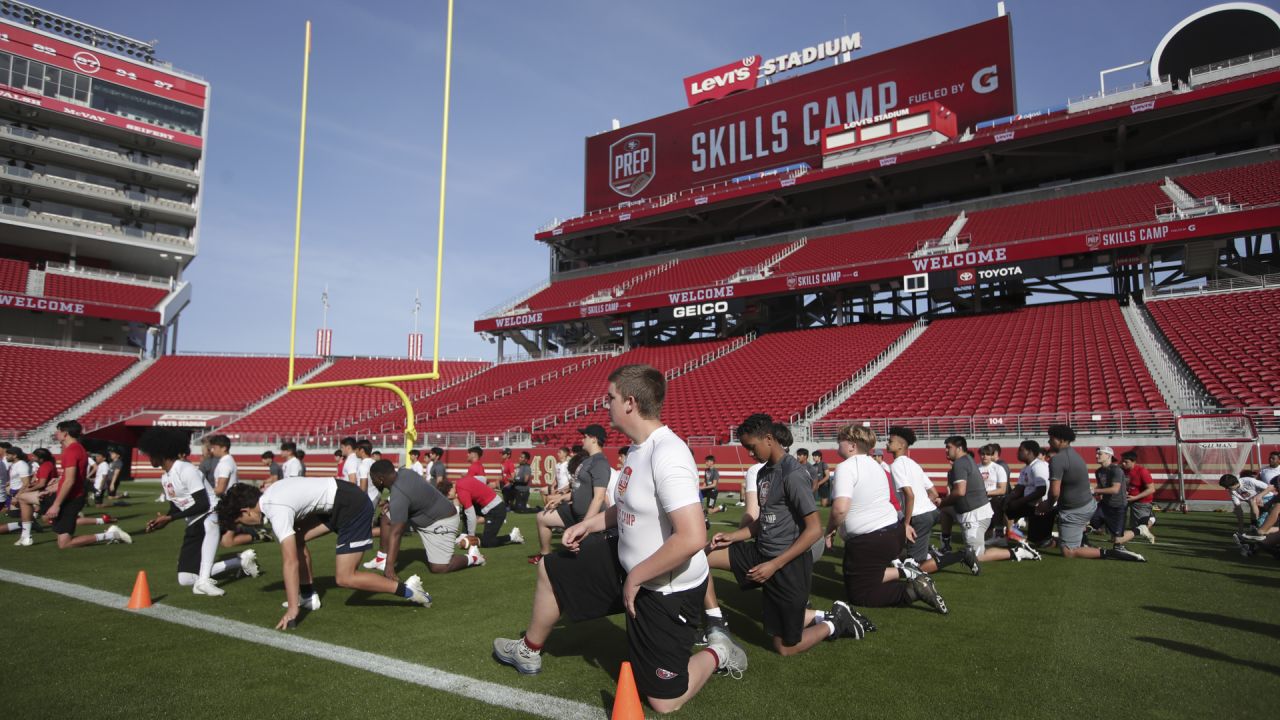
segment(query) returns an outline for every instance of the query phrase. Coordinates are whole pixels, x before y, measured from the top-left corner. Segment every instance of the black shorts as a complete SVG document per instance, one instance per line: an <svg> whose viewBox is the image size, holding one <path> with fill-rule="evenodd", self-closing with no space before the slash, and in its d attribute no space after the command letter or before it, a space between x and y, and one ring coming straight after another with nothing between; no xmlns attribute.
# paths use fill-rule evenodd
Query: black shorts
<svg viewBox="0 0 1280 720"><path fill-rule="evenodd" d="M337 534L335 551L336 555L362 553L372 546L372 525L374 514L374 508L367 494L356 485L349 482L333 480L337 486L333 510L323 522L331 531Z"/></svg>
<svg viewBox="0 0 1280 720"><path fill-rule="evenodd" d="M808 552L802 553L777 571L763 586L747 578L747 574L753 567L771 559L761 554L755 541L733 543L729 548L730 567L742 589L763 588L763 623L765 632L771 636L780 637L784 645L793 646L800 642L804 627L806 606L809 600L813 571L813 555Z"/></svg>
<svg viewBox="0 0 1280 720"><path fill-rule="evenodd" d="M559 504L556 508L556 513L563 523L563 527L566 529L574 525L579 521L573 513L571 503L566 501Z"/></svg>
<svg viewBox="0 0 1280 720"><path fill-rule="evenodd" d="M701 492L704 499L704 503L709 507L714 507L718 499L718 489L711 489Z"/></svg>
<svg viewBox="0 0 1280 720"><path fill-rule="evenodd" d="M1116 507L1099 503L1094 517L1097 518L1100 516L1103 522L1103 527L1113 536L1120 536L1124 534L1127 516L1126 507Z"/></svg>
<svg viewBox="0 0 1280 720"><path fill-rule="evenodd" d="M187 525L180 550L177 567L179 573L199 574L202 557L202 550L206 535L205 519L203 517Z"/></svg>
<svg viewBox="0 0 1280 720"><path fill-rule="evenodd" d="M67 499L61 506L58 516L52 525L55 534L60 535L64 534L71 535L75 534L78 518L86 503L86 498L82 496L74 499ZM50 496L50 506L55 496Z"/></svg>
<svg viewBox="0 0 1280 720"><path fill-rule="evenodd" d="M910 526L916 531L916 540L906 545L905 551L906 555L918 563L923 563L928 559L932 530L939 517L939 511L935 510L915 516L910 519Z"/></svg>
<svg viewBox="0 0 1280 720"><path fill-rule="evenodd" d="M644 697L664 699L678 698L688 690L689 651L696 638L696 623L701 614L706 585L706 580L698 587L680 592L664 594L641 588L635 600L637 619L627 618L627 635L637 688ZM543 562L562 614L574 622L615 615L624 612L622 586L626 575L617 558L617 539L594 534L583 539L578 554L565 549L547 556Z"/></svg>

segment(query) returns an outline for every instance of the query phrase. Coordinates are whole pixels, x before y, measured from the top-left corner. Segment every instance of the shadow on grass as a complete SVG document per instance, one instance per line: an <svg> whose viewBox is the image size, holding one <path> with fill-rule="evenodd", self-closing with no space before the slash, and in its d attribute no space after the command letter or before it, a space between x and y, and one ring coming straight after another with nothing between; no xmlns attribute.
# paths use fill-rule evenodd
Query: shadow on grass
<svg viewBox="0 0 1280 720"><path fill-rule="evenodd" d="M1238 618L1217 614L1172 608L1151 606L1143 606L1144 610L1193 621L1249 632L1280 639L1280 624L1268 623L1250 619Z"/></svg>
<svg viewBox="0 0 1280 720"><path fill-rule="evenodd" d="M1195 572L1206 574L1217 575L1239 581L1244 583L1266 587L1280 588L1280 577L1274 576L1251 575L1236 573L1229 573L1219 572L1183 566L1175 566L1170 569L1172 569Z"/></svg>
<svg viewBox="0 0 1280 720"><path fill-rule="evenodd" d="M1237 658L1204 647L1162 638L1142 637L1134 637L1136 641L1143 642L1190 655L1196 658L1228 663L1280 676L1280 666Z"/></svg>

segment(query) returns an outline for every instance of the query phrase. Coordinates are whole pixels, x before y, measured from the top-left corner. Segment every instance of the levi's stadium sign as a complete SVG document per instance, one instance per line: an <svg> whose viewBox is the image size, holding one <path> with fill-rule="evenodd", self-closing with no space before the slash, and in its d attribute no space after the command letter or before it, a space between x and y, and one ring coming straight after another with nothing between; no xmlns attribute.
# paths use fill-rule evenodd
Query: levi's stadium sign
<svg viewBox="0 0 1280 720"><path fill-rule="evenodd" d="M940 101L955 113L959 128L969 127L981 121L1013 114L1015 105L1010 17L1005 16L758 88L748 93L739 93L586 139L586 174L584 206L588 212L623 202L665 195L795 163L821 167L821 133L824 128L854 123L923 102ZM733 93L739 81L733 64L689 78L718 92Z"/></svg>
<svg viewBox="0 0 1280 720"><path fill-rule="evenodd" d="M755 88L757 83L757 69L760 63L760 55L747 57L732 63L685 78L684 84L688 105L692 107L698 104L712 100L718 100L731 94Z"/></svg>

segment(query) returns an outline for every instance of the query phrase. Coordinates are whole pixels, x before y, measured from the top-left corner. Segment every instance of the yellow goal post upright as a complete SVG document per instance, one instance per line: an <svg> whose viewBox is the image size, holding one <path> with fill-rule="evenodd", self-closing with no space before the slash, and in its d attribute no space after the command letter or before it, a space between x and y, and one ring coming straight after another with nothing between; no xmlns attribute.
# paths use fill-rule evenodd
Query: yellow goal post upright
<svg viewBox="0 0 1280 720"><path fill-rule="evenodd" d="M307 112L309 81L309 62L311 51L311 22L306 21L301 102L293 262L287 392L316 389L359 386L384 389L395 393L403 404L406 414L404 437L405 446L402 460L406 460L417 438L412 402L405 391L395 383L439 379L441 294L444 241L446 182L454 0L447 0L444 88L439 201L432 363L432 371L424 373L317 382L297 383L295 374L298 288Z"/></svg>

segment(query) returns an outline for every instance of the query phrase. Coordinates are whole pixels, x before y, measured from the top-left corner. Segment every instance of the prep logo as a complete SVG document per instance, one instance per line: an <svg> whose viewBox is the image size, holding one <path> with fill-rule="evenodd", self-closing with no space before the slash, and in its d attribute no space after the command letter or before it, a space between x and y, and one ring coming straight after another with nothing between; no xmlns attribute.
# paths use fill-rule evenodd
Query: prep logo
<svg viewBox="0 0 1280 720"><path fill-rule="evenodd" d="M1091 250L1095 250L1099 248L1101 244L1101 234L1091 234L1086 237L1086 246Z"/></svg>
<svg viewBox="0 0 1280 720"><path fill-rule="evenodd" d="M622 468L621 475L616 491L617 498L620 499L625 495L629 482L630 477L632 473L632 469L629 465Z"/></svg>
<svg viewBox="0 0 1280 720"><path fill-rule="evenodd" d="M88 74L96 74L101 68L101 64L99 59L92 53L82 51L76 53L73 57L73 61L76 68L81 71Z"/></svg>
<svg viewBox="0 0 1280 720"><path fill-rule="evenodd" d="M617 141L610 146L609 156L610 170L610 188L624 197L634 197L645 189L653 179L656 172L656 139L654 133L634 133Z"/></svg>

